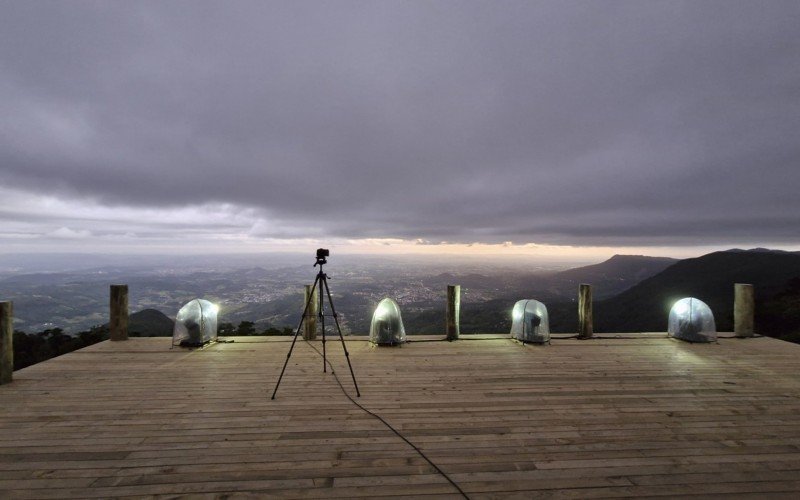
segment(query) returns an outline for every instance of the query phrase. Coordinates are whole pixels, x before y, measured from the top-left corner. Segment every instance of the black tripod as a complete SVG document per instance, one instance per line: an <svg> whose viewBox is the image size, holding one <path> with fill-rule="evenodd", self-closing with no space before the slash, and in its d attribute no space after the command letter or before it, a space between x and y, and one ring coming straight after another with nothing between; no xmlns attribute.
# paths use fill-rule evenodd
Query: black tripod
<svg viewBox="0 0 800 500"><path fill-rule="evenodd" d="M307 315L309 307L313 298L315 289L319 288L318 316L320 320L322 331L323 363L323 372L327 372L326 342L323 287L328 300L351 375L355 388L357 397L361 397L349 357L349 353L344 340L327 282L328 276L323 271L322 266L327 263L326 257L329 256L329 250L321 248L317 250L315 267L319 264L319 269L304 308L303 314L299 323L284 364L273 393L271 399L275 399L276 394L294 348L296 341Z"/></svg>

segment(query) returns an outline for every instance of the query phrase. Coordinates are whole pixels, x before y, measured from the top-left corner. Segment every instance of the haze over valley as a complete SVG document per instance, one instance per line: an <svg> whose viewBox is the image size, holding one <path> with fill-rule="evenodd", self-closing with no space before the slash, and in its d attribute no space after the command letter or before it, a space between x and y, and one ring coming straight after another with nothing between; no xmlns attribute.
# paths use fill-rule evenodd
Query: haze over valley
<svg viewBox="0 0 800 500"><path fill-rule="evenodd" d="M316 271L303 254L276 254L261 256L197 256L186 259L162 257L106 258L106 265L92 266L97 261L89 256L64 255L42 256L10 256L4 260L7 266L0 276L0 295L15 302L15 328L31 332L57 327L73 333L107 322L109 284L128 283L131 312L154 308L172 317L183 304L194 298L205 298L221 305L220 322L254 321L258 329L295 327L303 304L303 285L313 283ZM403 314L410 326L422 332L438 331L442 327L440 319L424 325L429 313L443 309L447 284L460 284L465 311L472 304L512 301L532 294L555 301L573 300L578 281L590 279L597 284L597 298L612 296L673 263L674 259L618 256L603 264L567 270L567 264L534 265L525 260L495 263L454 256L436 259L400 257L334 256L326 267L337 312L341 315L343 331L356 334L367 333L373 308L383 297L393 297L403 308ZM29 272L49 267L49 272ZM8 264L16 264L13 272Z"/></svg>

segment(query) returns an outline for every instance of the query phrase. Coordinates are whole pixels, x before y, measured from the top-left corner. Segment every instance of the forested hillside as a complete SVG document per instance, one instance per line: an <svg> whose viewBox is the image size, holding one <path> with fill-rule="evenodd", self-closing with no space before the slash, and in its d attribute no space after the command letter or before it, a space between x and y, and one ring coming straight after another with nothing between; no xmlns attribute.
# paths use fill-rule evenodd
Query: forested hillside
<svg viewBox="0 0 800 500"><path fill-rule="evenodd" d="M717 252L700 257L681 261L613 298L598 302L595 307L595 326L597 331L614 332L649 331L665 331L670 307L678 299L691 296L706 302L713 310L718 331L732 331L733 325L734 283L748 283L754 285L756 300L756 326L765 334L781 338L791 336L797 314L798 284L800 277L800 254L756 249L747 251L737 250Z"/></svg>

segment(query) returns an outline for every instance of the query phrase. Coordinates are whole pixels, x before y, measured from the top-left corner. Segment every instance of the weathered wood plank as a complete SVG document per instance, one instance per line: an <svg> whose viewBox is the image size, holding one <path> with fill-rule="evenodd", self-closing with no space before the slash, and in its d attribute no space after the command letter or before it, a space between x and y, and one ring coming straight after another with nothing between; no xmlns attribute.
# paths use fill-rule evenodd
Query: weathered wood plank
<svg viewBox="0 0 800 500"><path fill-rule="evenodd" d="M800 347L766 338L725 339L710 345L688 345L659 334L612 338L600 334L587 341L555 338L550 346L521 346L500 335L477 340L462 335L460 342L412 342L396 349L372 348L367 342L347 339L362 394L359 403L378 414L406 436L474 498L534 498L681 495L797 495L800 460ZM318 353L299 341L275 402L268 398L289 346L286 340L236 338L234 344L217 344L198 350L169 349L169 339L132 339L127 342L107 342L16 372L13 382L0 388L0 494L4 498L41 498L185 495L210 498L224 494L302 498L405 497L458 497L456 490L405 442L345 398L333 376L320 373ZM338 343L332 340L327 351L348 392L348 371Z"/></svg>

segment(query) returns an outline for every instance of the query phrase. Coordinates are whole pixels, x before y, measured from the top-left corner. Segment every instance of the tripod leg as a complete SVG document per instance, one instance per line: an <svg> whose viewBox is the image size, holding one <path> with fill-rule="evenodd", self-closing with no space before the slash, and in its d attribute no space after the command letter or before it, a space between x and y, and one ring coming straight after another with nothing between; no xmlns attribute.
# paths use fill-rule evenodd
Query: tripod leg
<svg viewBox="0 0 800 500"><path fill-rule="evenodd" d="M326 279L323 277L320 286L320 296L322 296L321 289L324 287L331 309L335 322L338 333L344 352L354 385L356 392L358 398L360 394L348 352L342 333L338 319Z"/></svg>
<svg viewBox="0 0 800 500"><path fill-rule="evenodd" d="M305 307L289 350L284 364L274 390L271 399L274 400L290 358L297 339L308 311L309 306L313 297L314 291L320 281L320 276L318 275L315 280L310 293L309 298L306 302ZM322 288L320 285L320 292Z"/></svg>
<svg viewBox="0 0 800 500"><path fill-rule="evenodd" d="M318 312L321 325L322 333L323 366L323 372L326 373L327 371L326 344L325 319L324 312L324 304L322 291L323 287L322 284L326 282L326 276L320 269L319 304Z"/></svg>

